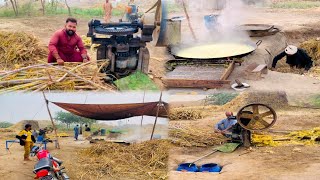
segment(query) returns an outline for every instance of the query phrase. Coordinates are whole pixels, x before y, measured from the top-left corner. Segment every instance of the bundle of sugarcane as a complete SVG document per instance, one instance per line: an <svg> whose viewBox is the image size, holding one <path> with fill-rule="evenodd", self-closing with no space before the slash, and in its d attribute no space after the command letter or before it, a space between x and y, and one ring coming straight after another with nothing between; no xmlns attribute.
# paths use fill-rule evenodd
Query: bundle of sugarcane
<svg viewBox="0 0 320 180"><path fill-rule="evenodd" d="M174 128L170 129L169 134L169 136L173 143L179 146L188 147L202 147L218 145L225 141L225 138L221 135L213 132L213 127L212 129L208 129L193 127L186 127L182 128Z"/></svg>
<svg viewBox="0 0 320 180"><path fill-rule="evenodd" d="M82 34L81 38L85 47L90 48L92 43L91 42L91 38L87 37L83 35Z"/></svg>
<svg viewBox="0 0 320 180"><path fill-rule="evenodd" d="M0 69L9 69L19 65L26 66L33 64L38 61L46 57L48 53L46 48L40 45L40 43L38 39L32 35L21 32L6 32L0 31L0 65L1 65Z"/></svg>
<svg viewBox="0 0 320 180"><path fill-rule="evenodd" d="M171 109L169 113L169 119L172 120L191 120L202 119L203 117L203 115L201 111L192 109L182 108L173 108L175 109Z"/></svg>
<svg viewBox="0 0 320 180"><path fill-rule="evenodd" d="M114 91L116 88L112 85L104 83L103 79L106 75L104 73L100 73L101 68L107 65L108 61L91 61L84 63L67 63L63 66L58 66L51 64L39 64L26 67L10 71L5 72L0 74L0 93L4 93L14 91L32 91L55 90L61 90L65 91L74 90L101 90Z"/></svg>
<svg viewBox="0 0 320 180"><path fill-rule="evenodd" d="M77 154L78 163L75 163L74 169L77 169L77 179L84 179L88 180L93 179L139 179L143 180L148 179L167 179L167 171L169 151L171 144L168 140L152 140L150 141L128 145L106 142L102 142L95 144L89 148L82 150Z"/></svg>

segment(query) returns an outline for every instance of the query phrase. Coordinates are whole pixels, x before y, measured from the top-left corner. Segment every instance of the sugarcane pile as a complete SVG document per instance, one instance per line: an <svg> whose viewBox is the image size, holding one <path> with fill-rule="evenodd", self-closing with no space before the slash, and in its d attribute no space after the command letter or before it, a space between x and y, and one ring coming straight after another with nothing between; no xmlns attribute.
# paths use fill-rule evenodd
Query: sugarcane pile
<svg viewBox="0 0 320 180"><path fill-rule="evenodd" d="M173 108L175 109L171 109L169 113L169 119L172 120L191 120L202 119L203 117L203 115L201 111L197 110L182 108Z"/></svg>
<svg viewBox="0 0 320 180"><path fill-rule="evenodd" d="M46 48L41 46L39 40L35 36L21 32L8 32L0 31L0 69L11 69L17 66L27 66L33 64L38 61L42 61L46 57L48 53Z"/></svg>
<svg viewBox="0 0 320 180"><path fill-rule="evenodd" d="M252 137L252 143L256 145L257 146L273 146L271 147L278 146L279 144L279 142L274 141L272 136L271 135L263 134L253 134Z"/></svg>
<svg viewBox="0 0 320 180"><path fill-rule="evenodd" d="M320 144L320 127L317 127L312 129L306 130L293 131L287 134L281 135L260 134L253 134L252 137L252 143L256 145L257 146L270 146L291 145L311 145Z"/></svg>
<svg viewBox="0 0 320 180"><path fill-rule="evenodd" d="M315 67L320 65L320 40L315 39L311 39L311 40L306 41L301 44L300 47L305 50L314 62Z"/></svg>
<svg viewBox="0 0 320 180"><path fill-rule="evenodd" d="M82 150L78 153L79 158L77 163L73 163L76 167L73 168L77 169L77 179L84 179L88 180L95 179L139 179L143 180L148 179L167 179L167 172L169 149L171 145L169 141L165 140L152 140L150 141L128 145L106 142L102 142L95 144L89 148Z"/></svg>
<svg viewBox="0 0 320 180"><path fill-rule="evenodd" d="M178 146L187 147L205 147L210 146L219 145L226 140L222 135L213 132L213 129L208 129L192 127L186 127L184 128L173 128L169 130L169 136L172 141L172 143Z"/></svg>
<svg viewBox="0 0 320 180"><path fill-rule="evenodd" d="M33 65L22 68L4 72L5 73L0 73L0 93L5 93L15 91L32 91L55 90L61 90L65 91L70 90L104 90L111 91L115 90L115 86L105 83L104 83L103 79L106 75L104 73L100 73L100 69L105 66L109 62L105 61L90 61L86 63L67 63L63 66L58 66L51 64L46 63Z"/></svg>
<svg viewBox="0 0 320 180"><path fill-rule="evenodd" d="M312 145L316 143L316 142L320 142L320 127L316 127L318 128L315 128L308 130L295 131L291 132L288 136L292 138L293 138L294 141L301 141L305 143L303 144Z"/></svg>

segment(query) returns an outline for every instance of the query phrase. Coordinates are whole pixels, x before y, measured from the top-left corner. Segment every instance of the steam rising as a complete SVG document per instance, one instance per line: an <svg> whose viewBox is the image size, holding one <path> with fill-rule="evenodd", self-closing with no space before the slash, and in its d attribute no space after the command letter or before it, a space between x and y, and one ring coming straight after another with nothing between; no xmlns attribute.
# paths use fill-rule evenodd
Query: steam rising
<svg viewBox="0 0 320 180"><path fill-rule="evenodd" d="M228 42L242 42L250 39L247 33L239 30L239 26L246 23L246 20L253 14L248 11L248 6L244 4L242 0L220 0L218 4L214 1L210 4L205 4L209 1L205 0L199 0L196 7L190 0L188 6L188 11L190 18L191 23L197 37L197 41L196 42L201 44L205 43ZM182 38L183 44L194 44L195 42L192 38L190 31L187 25L187 20L184 20L183 24L185 29L182 30ZM209 29L205 24L204 15L218 15L212 26ZM210 10L207 8L210 7Z"/></svg>

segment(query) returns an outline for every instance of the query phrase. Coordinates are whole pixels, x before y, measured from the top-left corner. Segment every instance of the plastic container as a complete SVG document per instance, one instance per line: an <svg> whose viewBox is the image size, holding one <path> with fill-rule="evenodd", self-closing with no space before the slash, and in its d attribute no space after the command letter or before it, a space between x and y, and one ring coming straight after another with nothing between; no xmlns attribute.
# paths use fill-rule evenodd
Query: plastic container
<svg viewBox="0 0 320 180"><path fill-rule="evenodd" d="M185 163L181 164L178 166L177 171L193 172L197 172L199 171L198 167L194 164L189 165L191 164L189 163Z"/></svg>
<svg viewBox="0 0 320 180"><path fill-rule="evenodd" d="M41 135L40 134L37 138L37 142L42 142L44 139L45 138Z"/></svg>
<svg viewBox="0 0 320 180"><path fill-rule="evenodd" d="M105 136L106 134L106 129L101 129L101 136Z"/></svg>
<svg viewBox="0 0 320 180"><path fill-rule="evenodd" d="M204 164L201 166L199 171L202 172L220 172L222 168L222 167L217 164L213 163L208 163L210 164Z"/></svg>
<svg viewBox="0 0 320 180"><path fill-rule="evenodd" d="M212 29L216 27L217 23L217 21L218 15L208 15L204 16L204 19L205 25L207 29Z"/></svg>

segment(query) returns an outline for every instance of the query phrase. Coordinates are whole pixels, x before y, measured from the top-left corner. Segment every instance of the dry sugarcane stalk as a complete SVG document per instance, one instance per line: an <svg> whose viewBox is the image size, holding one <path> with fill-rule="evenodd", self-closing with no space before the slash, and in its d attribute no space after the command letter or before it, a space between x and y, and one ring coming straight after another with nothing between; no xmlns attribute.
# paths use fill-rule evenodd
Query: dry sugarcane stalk
<svg viewBox="0 0 320 180"><path fill-rule="evenodd" d="M23 71L34 68L44 67L47 65L45 64L36 64L38 65L34 65L26 67L11 71L0 74L0 79L2 79L12 74L19 73L17 72Z"/></svg>
<svg viewBox="0 0 320 180"><path fill-rule="evenodd" d="M80 79L98 88L99 89L109 90L108 88L101 86L93 82L83 78L78 75L75 74L71 72L60 68L55 66L53 66L49 64L47 65L50 66L58 70L63 71Z"/></svg>
<svg viewBox="0 0 320 180"><path fill-rule="evenodd" d="M48 78L44 77L41 78L28 79L24 79L13 80L5 81L1 81L0 84L2 86L7 86L20 84L29 83L36 81L43 80L48 80Z"/></svg>
<svg viewBox="0 0 320 180"><path fill-rule="evenodd" d="M2 88L0 92L5 92L13 90L24 90L26 89L38 91L46 89L49 90L59 89L62 90L72 90L76 89L75 86L91 86L91 88L84 88L86 89L99 90L104 89L100 87L106 88L109 90L115 89L113 86L103 83L103 79L106 75L98 72L97 69L101 69L104 64L99 67L95 66L96 68L89 72L86 65L94 62L78 64L76 67L68 65L74 65L77 63L68 63L64 66L58 67L48 64L35 65L3 73L2 81L6 81L11 82L20 81L22 82L26 79L34 79L38 82L34 84L35 87L30 86L29 82L22 83L21 86L16 85L10 86L6 88L0 86ZM42 80L38 78L46 78ZM93 82L96 85L92 85ZM61 78L56 78L59 76ZM30 84L32 81L30 80Z"/></svg>

